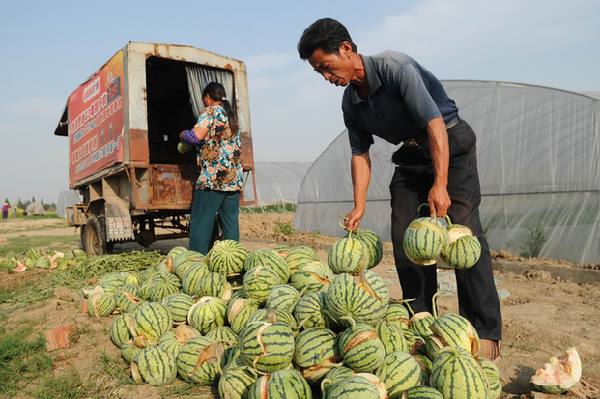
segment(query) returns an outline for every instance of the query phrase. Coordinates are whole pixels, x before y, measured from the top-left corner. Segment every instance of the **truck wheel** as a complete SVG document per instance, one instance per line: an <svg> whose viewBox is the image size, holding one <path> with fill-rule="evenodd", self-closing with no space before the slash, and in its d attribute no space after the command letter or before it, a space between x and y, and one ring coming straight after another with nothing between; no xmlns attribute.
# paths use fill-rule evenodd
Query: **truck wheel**
<svg viewBox="0 0 600 399"><path fill-rule="evenodd" d="M81 233L82 246L88 256L93 256L106 254L112 249L112 245L107 245L106 239L106 235L103 222L103 217L99 217L95 215L90 215Z"/></svg>

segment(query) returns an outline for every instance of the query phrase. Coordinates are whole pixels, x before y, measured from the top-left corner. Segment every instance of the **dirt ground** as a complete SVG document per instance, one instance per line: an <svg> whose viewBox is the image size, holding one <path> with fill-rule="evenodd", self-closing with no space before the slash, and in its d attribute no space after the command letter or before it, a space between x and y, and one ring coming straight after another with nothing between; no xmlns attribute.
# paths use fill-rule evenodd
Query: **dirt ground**
<svg viewBox="0 0 600 399"><path fill-rule="evenodd" d="M526 273L530 260L523 263L523 273L496 273L500 289L508 291L510 295L502 301L503 327L502 356L497 362L501 372L504 397L517 397L530 391L529 379L537 367L542 367L550 356L560 354L569 347L576 346L583 361L583 383L576 392L565 397L600 398L600 392L592 390L600 385L600 283L578 284L553 279L542 273ZM99 386L100 397L144 398L181 397L172 391L146 386L135 386L132 381L118 381L126 376L125 366L108 337L108 328L112 318L94 320L81 313L78 293L67 289L56 288L54 297L31 305L16 307L10 304L0 304L0 311L8 313L7 325L17 328L24 323L34 323L36 331L44 334L48 329L68 323L76 324L79 332L71 348L52 353L55 376L74 369L84 376L88 376ZM302 233L284 234L281 227L293 222L293 213L274 214L242 214L240 225L242 241L250 250L274 246L283 243L305 243L318 248L321 259L326 261L326 248L335 238ZM0 237L5 238L23 234L44 235L59 231L61 236L67 231L78 234L55 220L38 220L0 224ZM14 289L29 284L51 272L41 271L29 271L19 274L0 272L0 289ZM387 280L393 297L402 298L392 257L387 254L381 264L374 269ZM457 311L456 295L445 295L439 300L440 312ZM185 240L172 240L153 244L156 249L166 250L175 245L185 244ZM194 397L213 397L208 390L199 390ZM115 360L107 365L107 359Z"/></svg>

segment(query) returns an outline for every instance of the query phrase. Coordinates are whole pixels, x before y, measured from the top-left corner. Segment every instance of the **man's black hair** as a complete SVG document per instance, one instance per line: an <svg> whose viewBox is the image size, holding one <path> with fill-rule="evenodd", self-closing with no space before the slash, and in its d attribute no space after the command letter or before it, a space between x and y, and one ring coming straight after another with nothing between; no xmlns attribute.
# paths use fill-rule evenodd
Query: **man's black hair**
<svg viewBox="0 0 600 399"><path fill-rule="evenodd" d="M298 50L300 58L304 60L308 59L314 51L320 48L326 53L330 54L339 52L339 48L343 41L349 41L352 45L352 49L355 53L358 49L353 42L349 33L345 26L335 19L329 18L323 18L317 20L304 30L298 44Z"/></svg>

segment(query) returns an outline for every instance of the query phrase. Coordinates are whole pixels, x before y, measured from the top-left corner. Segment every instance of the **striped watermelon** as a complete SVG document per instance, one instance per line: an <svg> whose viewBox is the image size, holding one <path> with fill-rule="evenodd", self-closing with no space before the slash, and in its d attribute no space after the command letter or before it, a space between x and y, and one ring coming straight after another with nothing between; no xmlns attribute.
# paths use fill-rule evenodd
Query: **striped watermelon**
<svg viewBox="0 0 600 399"><path fill-rule="evenodd" d="M179 292L168 296L162 300L162 305L168 310L170 314L174 324L180 324L185 323L187 319L187 315L191 306L195 303L194 299L190 296L184 293Z"/></svg>
<svg viewBox="0 0 600 399"><path fill-rule="evenodd" d="M166 331L160 338L158 343L158 347L159 347L172 355L175 360L179 353L182 346L178 340L176 334L172 331Z"/></svg>
<svg viewBox="0 0 600 399"><path fill-rule="evenodd" d="M405 352L393 352L386 355L384 362L377 370L375 374L384 382L390 399L402 398L402 393L412 387L419 385L421 378L421 368L415 359L409 354Z"/></svg>
<svg viewBox="0 0 600 399"><path fill-rule="evenodd" d="M361 240L352 237L350 232L350 236L341 239L335 242L330 249L328 255L328 265L335 274L344 273L358 274L366 269L370 258L365 253L365 249Z"/></svg>
<svg viewBox="0 0 600 399"><path fill-rule="evenodd" d="M384 280L373 272L368 270L355 277L345 273L339 274L335 276L327 291L326 299L325 303L327 312L338 324L349 325L348 318L353 318L356 322L374 325L385 316L386 311L389 298L389 293Z"/></svg>
<svg viewBox="0 0 600 399"><path fill-rule="evenodd" d="M248 255L248 251L239 242L232 240L223 240L221 241L216 241L207 255L207 261L209 269L214 272L219 273L225 276L237 275L243 271L244 263Z"/></svg>
<svg viewBox="0 0 600 399"><path fill-rule="evenodd" d="M109 293L97 293L92 295L87 299L88 313L89 315L96 318L109 316L115 310L116 304L113 294Z"/></svg>
<svg viewBox="0 0 600 399"><path fill-rule="evenodd" d="M403 330L395 324L384 320L377 324L376 329L377 333L383 344L387 355L388 354L394 352L409 352L410 348L408 342L404 336Z"/></svg>
<svg viewBox="0 0 600 399"><path fill-rule="evenodd" d="M196 264L206 265L207 263L206 257L198 252L189 250L180 254L174 258L173 263L173 272L181 279L183 279L184 274L191 265Z"/></svg>
<svg viewBox="0 0 600 399"><path fill-rule="evenodd" d="M109 332L110 337L112 341L117 347L122 348L131 343L131 338L130 329L134 326L134 321L132 316L127 314L123 314L114 318L111 324Z"/></svg>
<svg viewBox="0 0 600 399"><path fill-rule="evenodd" d="M237 346L238 342L238 338L231 328L227 327L218 327L206 333L206 337L211 339L215 341L222 342L225 348L234 347L232 346Z"/></svg>
<svg viewBox="0 0 600 399"><path fill-rule="evenodd" d="M196 337L201 336L201 333L196 329L187 325L183 324L176 327L174 331L178 342L182 345L186 344L190 339Z"/></svg>
<svg viewBox="0 0 600 399"><path fill-rule="evenodd" d="M243 280L243 287L245 295L249 298L254 300L260 304L264 304L268 297L270 290L280 282L280 280L276 273L270 268L262 266L258 266L245 273Z"/></svg>
<svg viewBox="0 0 600 399"><path fill-rule="evenodd" d="M128 363L131 364L137 355L142 349L137 347L132 343L128 344L125 344L121 350L121 355L124 360Z"/></svg>
<svg viewBox="0 0 600 399"><path fill-rule="evenodd" d="M274 252L275 251L282 257L285 259L289 253L289 252L291 249L291 247L287 245L278 245L273 248Z"/></svg>
<svg viewBox="0 0 600 399"><path fill-rule="evenodd" d="M309 328L300 333L296 339L294 356L293 360L296 365L301 368L303 377L310 383L316 383L328 373L332 368L341 366L339 357L336 352L336 334L330 330L325 328Z"/></svg>
<svg viewBox="0 0 600 399"><path fill-rule="evenodd" d="M410 321L410 315L408 310L406 306L404 306L404 301L395 299L390 299L384 318L386 321L391 322L397 325L402 328L408 328Z"/></svg>
<svg viewBox="0 0 600 399"><path fill-rule="evenodd" d="M133 315L135 323L134 326L136 338L138 341L151 343L157 342L161 335L167 331L172 326L172 320L169 312L164 306L159 303L153 302L144 302L138 307Z"/></svg>
<svg viewBox="0 0 600 399"><path fill-rule="evenodd" d="M121 272L121 275L124 282L124 285L135 286L139 286L141 283L141 279L139 275L135 272Z"/></svg>
<svg viewBox="0 0 600 399"><path fill-rule="evenodd" d="M227 301L231 298L232 292L232 288L226 277L220 273L210 272L205 273L198 286L196 293L196 297L213 296Z"/></svg>
<svg viewBox="0 0 600 399"><path fill-rule="evenodd" d="M243 360L240 355L239 342L237 346L226 348L223 355L221 359L221 367L223 371L229 368L235 368L248 367L254 371L251 367L247 366Z"/></svg>
<svg viewBox="0 0 600 399"><path fill-rule="evenodd" d="M426 386L417 386L413 387L406 391L405 395L405 399L444 399L443 395L439 391L432 387Z"/></svg>
<svg viewBox="0 0 600 399"><path fill-rule="evenodd" d="M484 373L482 369L470 353L459 347L455 348L445 347L438 355L433 362L430 382L431 386L440 391L445 399L456 399L460 398L479 399L487 399L487 391Z"/></svg>
<svg viewBox="0 0 600 399"><path fill-rule="evenodd" d="M134 379L137 383L145 382L152 385L163 385L172 383L175 379L177 374L177 369L175 363L175 358L169 353L157 346L153 346L142 350L136 355L131 365L131 372Z"/></svg>
<svg viewBox="0 0 600 399"><path fill-rule="evenodd" d="M423 337L425 353L431 360L435 359L439 353L445 346L441 340L437 336L433 335Z"/></svg>
<svg viewBox="0 0 600 399"><path fill-rule="evenodd" d="M456 224L449 224L448 231L448 240L441 253L442 260L449 266L456 269L468 269L476 264L481 254L481 246L477 237L473 235L471 230L468 227Z"/></svg>
<svg viewBox="0 0 600 399"><path fill-rule="evenodd" d="M338 337L337 348L339 353L343 359L344 364L357 372L371 372L380 367L384 360L385 356L385 349L383 344L379 338L375 329L368 325L364 324L353 324L353 326L342 332Z"/></svg>
<svg viewBox="0 0 600 399"><path fill-rule="evenodd" d="M300 293L293 287L289 285L277 285L272 288L266 301L266 308L278 309L289 313L293 312L300 298Z"/></svg>
<svg viewBox="0 0 600 399"><path fill-rule="evenodd" d="M414 220L410 223L405 232L403 240L403 245L404 253L410 261L418 265L434 265L443 248L446 244L448 237L447 231L439 218L422 217Z"/></svg>
<svg viewBox="0 0 600 399"><path fill-rule="evenodd" d="M182 246L176 246L171 249L167 254L166 259L165 257L164 261L166 268L169 272L173 272L175 268L174 261L178 256L184 253L188 252L188 249Z"/></svg>
<svg viewBox="0 0 600 399"><path fill-rule="evenodd" d="M153 282L152 278L157 273L153 273L153 274L148 276L148 279L143 282L140 286L139 291L139 296L141 299L149 301L152 293L153 286Z"/></svg>
<svg viewBox="0 0 600 399"><path fill-rule="evenodd" d="M311 247L305 246L297 246L290 249L285 259L289 267L290 275L294 274L302 264L312 261L319 261L319 258L316 252Z"/></svg>
<svg viewBox="0 0 600 399"><path fill-rule="evenodd" d="M317 292L327 288L329 286L331 277L331 271L329 267L318 261L308 261L299 266L296 272L291 276L290 281L292 286L302 293Z"/></svg>
<svg viewBox="0 0 600 399"><path fill-rule="evenodd" d="M250 318L258 309L258 304L253 300L246 298L237 298L229 301L227 309L227 319L233 331L238 334L247 323Z"/></svg>
<svg viewBox="0 0 600 399"><path fill-rule="evenodd" d="M105 274L101 276L100 281L100 285L103 289L105 293L113 294L117 288L126 284L124 277L122 272L114 271L116 272L110 272Z"/></svg>
<svg viewBox="0 0 600 399"><path fill-rule="evenodd" d="M264 375L258 378L255 383L250 386L248 394L248 399L312 399L312 393L309 386L299 372L293 369L276 371L271 374Z"/></svg>
<svg viewBox="0 0 600 399"><path fill-rule="evenodd" d="M245 363L260 372L272 372L290 367L294 351L294 335L290 327L283 323L277 323L257 322L248 324L239 335L239 342L240 354Z"/></svg>
<svg viewBox="0 0 600 399"><path fill-rule="evenodd" d="M419 354L414 354L413 356L419 365L421 369L421 385L428 385L431 372L432 362L427 356Z"/></svg>
<svg viewBox="0 0 600 399"><path fill-rule="evenodd" d="M223 343L214 341L206 337L200 336L191 339L182 347L176 360L177 364L177 371L181 378L188 382L208 386L214 384L221 369L220 364L224 351Z"/></svg>
<svg viewBox="0 0 600 399"><path fill-rule="evenodd" d="M368 260L367 264L367 268L370 269L378 265L381 261L383 257L383 242L377 234L371 230L367 229L359 228L356 232L356 238L360 240L363 244L364 250Z"/></svg>
<svg viewBox="0 0 600 399"><path fill-rule="evenodd" d="M139 272L138 274L140 281L139 285L141 286L142 285L149 280L150 280L153 275L157 273L157 267L153 266Z"/></svg>
<svg viewBox="0 0 600 399"><path fill-rule="evenodd" d="M324 380L322 382L322 386L326 379L328 384L333 384L339 380L343 380L348 379L355 374L353 370L344 366L332 368L326 375Z"/></svg>
<svg viewBox="0 0 600 399"><path fill-rule="evenodd" d="M294 335L298 335L298 325L296 321L292 315L286 312L276 309L259 309L252 315L248 321L248 325L249 324L257 322L278 323L283 323L290 327L294 334Z"/></svg>
<svg viewBox="0 0 600 399"><path fill-rule="evenodd" d="M295 308L294 313L295 318L300 328L327 327L327 320L324 314L325 298L325 293L320 292L318 293L309 293L302 296Z"/></svg>
<svg viewBox="0 0 600 399"><path fill-rule="evenodd" d="M373 374L365 373L357 373L346 379L339 379L335 382L331 383L325 379L322 385L323 395L323 399L387 399L387 395L385 386L381 380Z"/></svg>
<svg viewBox="0 0 600 399"><path fill-rule="evenodd" d="M115 310L121 313L125 313L134 311L141 302L140 293L140 288L135 285L124 285L117 288L114 295L115 303Z"/></svg>
<svg viewBox="0 0 600 399"><path fill-rule="evenodd" d="M175 275L164 271L156 274L152 277L152 285L151 289L150 298L153 302L160 302L166 297L175 293L179 292L181 285L181 280Z"/></svg>
<svg viewBox="0 0 600 399"><path fill-rule="evenodd" d="M209 271L206 265L201 263L194 263L188 267L182 278L182 288L183 292L193 297L196 297L200 291L200 286L202 281L205 276Z"/></svg>
<svg viewBox="0 0 600 399"><path fill-rule="evenodd" d="M224 370L218 383L218 390L219 398L224 399L242 399L247 397L250 386L256 381L257 377L256 372L246 365L241 367L233 367Z"/></svg>
<svg viewBox="0 0 600 399"><path fill-rule="evenodd" d="M501 396L502 390L502 385L500 379L500 373L498 368L494 362L482 357L478 359L481 366L483 370L487 388L488 395L488 399L497 399Z"/></svg>
<svg viewBox="0 0 600 399"><path fill-rule="evenodd" d="M448 313L436 319L431 325L430 329L441 342L445 346L456 347L460 347L468 351L474 356L478 356L479 352L479 338L476 331L468 320L462 316L452 313Z"/></svg>
<svg viewBox="0 0 600 399"><path fill-rule="evenodd" d="M288 280L290 276L290 272L289 267L284 258L279 255L275 250L269 249L258 249L250 254L246 259L244 266L244 270L248 271L258 266L262 266L270 268L278 275L280 279L279 284L285 284Z"/></svg>
<svg viewBox="0 0 600 399"><path fill-rule="evenodd" d="M198 330L201 334L205 334L214 328L221 327L224 325L227 308L226 304L222 299L213 297L202 297L193 305L190 308L187 316L188 324Z"/></svg>
<svg viewBox="0 0 600 399"><path fill-rule="evenodd" d="M416 333L421 337L425 337L429 336L433 334L430 327L436 319L432 314L426 311L415 313L412 318L411 316L409 327Z"/></svg>

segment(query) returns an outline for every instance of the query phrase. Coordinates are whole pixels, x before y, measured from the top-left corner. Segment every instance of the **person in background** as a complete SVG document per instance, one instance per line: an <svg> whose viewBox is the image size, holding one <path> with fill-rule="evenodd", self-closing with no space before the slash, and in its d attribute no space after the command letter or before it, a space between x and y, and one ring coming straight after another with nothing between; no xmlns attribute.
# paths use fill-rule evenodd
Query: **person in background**
<svg viewBox="0 0 600 399"><path fill-rule="evenodd" d="M315 71L332 84L345 87L342 103L344 121L348 131L351 153L351 173L354 190L354 207L345 219L346 230L356 230L365 212L371 171L369 148L374 142L373 135L379 136L394 145L403 144L394 154L395 173L390 184L392 237L395 260L404 298L415 298L411 305L415 312L432 310L432 297L437 289L436 266L423 267L415 265L404 254L402 243L404 233L411 220L417 216L416 211L420 203L428 202L432 218L449 215L453 222L468 226L481 242L481 257L473 268L456 271L460 314L469 319L481 337L481 355L494 361L499 355L502 324L499 299L494 282L488 245L479 218L480 190L477 166L475 134L467 122L461 119L455 102L448 97L440 81L429 71L408 55L392 50L369 56L359 54L346 28L339 22L328 17L318 20L305 29L298 44L299 58L308 61Z"/></svg>
<svg viewBox="0 0 600 399"><path fill-rule="evenodd" d="M5 201L2 206L2 218L4 219L8 219L8 213L10 208L10 204L6 201Z"/></svg>
<svg viewBox="0 0 600 399"><path fill-rule="evenodd" d="M203 89L202 100L205 108L193 129L182 131L179 136L181 142L194 146L198 149L199 170L200 174L196 182L192 204L189 238L189 248L203 254L208 253L216 217L218 211L223 232L223 238L239 241L239 216L240 194L243 183L243 176L241 158L241 143L236 114L226 96L224 87L219 82L211 82Z"/></svg>

